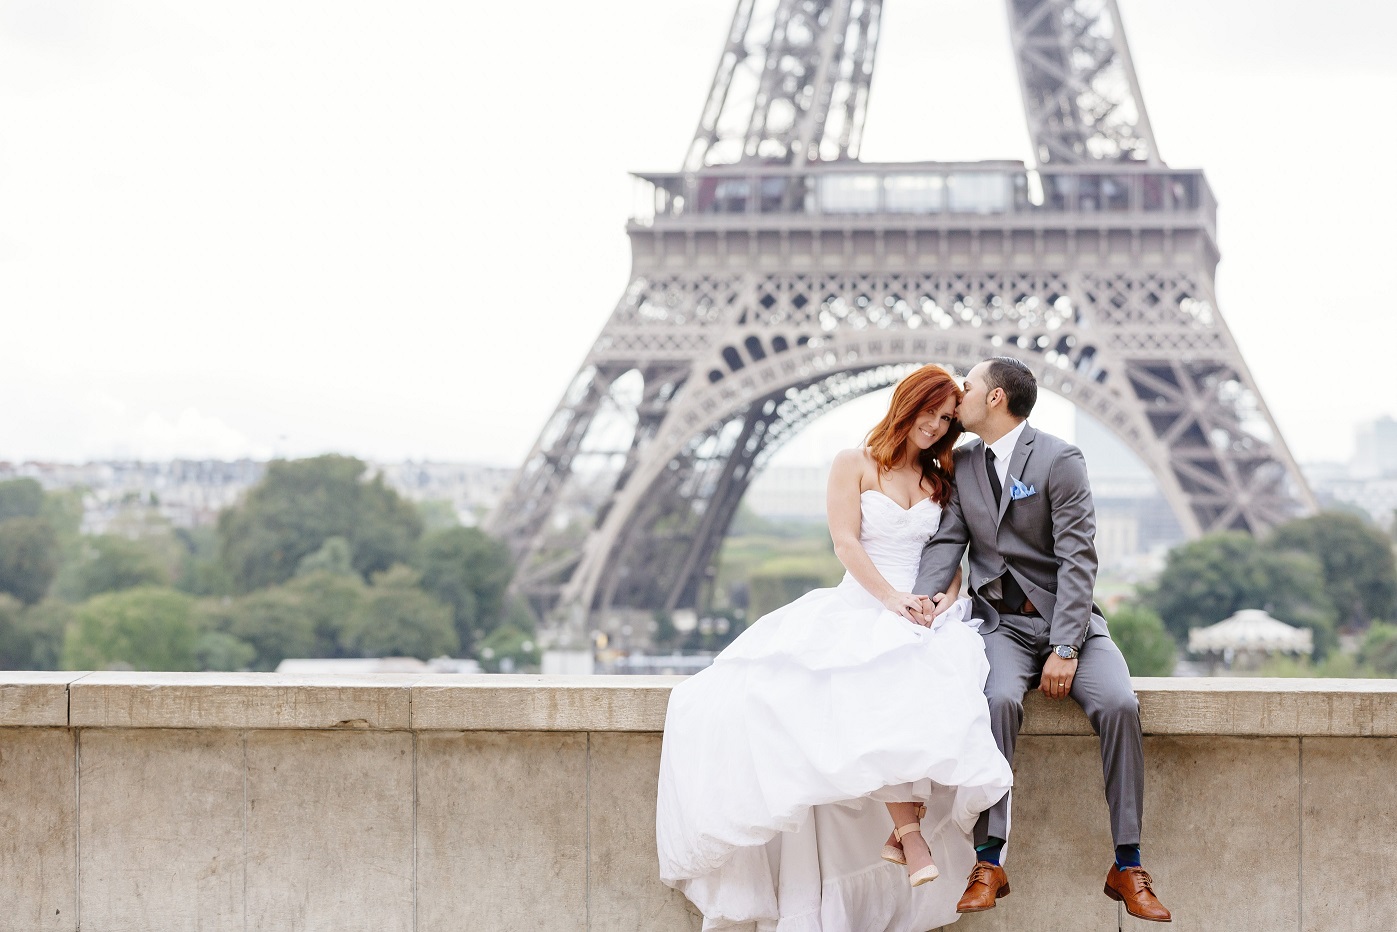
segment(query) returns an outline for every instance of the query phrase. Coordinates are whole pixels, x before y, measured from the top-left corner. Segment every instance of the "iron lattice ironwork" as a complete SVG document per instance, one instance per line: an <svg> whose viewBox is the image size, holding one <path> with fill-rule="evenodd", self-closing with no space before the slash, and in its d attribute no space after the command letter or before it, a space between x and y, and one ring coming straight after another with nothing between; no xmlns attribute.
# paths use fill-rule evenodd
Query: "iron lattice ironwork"
<svg viewBox="0 0 1397 932"><path fill-rule="evenodd" d="M1186 532L1264 529L1314 505L1217 309L1213 283L1218 260L1215 201L1201 171L1169 169L1158 157L1114 0L1009 0L1009 21L1037 166L1013 162L874 164L856 160L877 41L880 0L741 0L683 172L640 176L648 206L631 221L633 279L489 524L511 544L520 565L516 586L575 635L631 616L698 605L719 544L752 477L785 440L834 406L891 384L912 366L934 361L964 370L988 355L1011 354L1030 364L1042 384L1099 418L1152 469Z"/></svg>

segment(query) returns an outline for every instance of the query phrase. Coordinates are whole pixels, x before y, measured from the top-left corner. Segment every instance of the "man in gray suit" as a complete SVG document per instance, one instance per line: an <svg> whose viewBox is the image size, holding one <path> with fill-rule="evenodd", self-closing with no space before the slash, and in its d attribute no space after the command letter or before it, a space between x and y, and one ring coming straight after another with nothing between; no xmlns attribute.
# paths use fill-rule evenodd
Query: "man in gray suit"
<svg viewBox="0 0 1397 932"><path fill-rule="evenodd" d="M1140 865L1143 757L1138 705L1124 657L1110 638L1103 616L1092 600L1097 567L1094 508L1084 460L1079 449L1026 424L1037 397L1036 379L1024 362L1004 356L980 362L968 373L958 418L979 440L956 449L954 492L937 531L925 547L914 592L929 596L928 611L942 611L952 603L945 593L969 546L969 586L990 666L986 688L992 730L999 748L1012 765L1026 691L1034 686L1054 701L1069 696L1083 708L1099 738L1116 855L1104 892L1138 918L1170 922L1171 916L1154 895L1150 877ZM981 816L975 831L977 860L958 912L989 910L1010 888L999 857L1009 832L1009 800L1007 796Z"/></svg>

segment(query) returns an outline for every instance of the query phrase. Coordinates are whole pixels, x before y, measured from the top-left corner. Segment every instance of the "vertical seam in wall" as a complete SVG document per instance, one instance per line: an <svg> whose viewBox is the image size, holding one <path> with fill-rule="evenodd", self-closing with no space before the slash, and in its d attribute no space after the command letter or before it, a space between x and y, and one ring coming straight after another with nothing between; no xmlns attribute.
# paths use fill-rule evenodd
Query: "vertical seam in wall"
<svg viewBox="0 0 1397 932"><path fill-rule="evenodd" d="M412 847L412 929L418 930L418 857L419 835L418 810L419 797L418 792L418 733L414 730L410 732L412 743Z"/></svg>
<svg viewBox="0 0 1397 932"><path fill-rule="evenodd" d="M1303 771L1304 736L1298 739L1297 765L1298 793L1297 834L1298 838L1297 879L1297 900L1298 928L1301 932L1305 929L1304 912L1304 841L1305 783Z"/></svg>
<svg viewBox="0 0 1397 932"><path fill-rule="evenodd" d="M81 764L81 730L74 728L74 780L75 800L74 823L75 857L75 900L74 905L76 928L81 929L82 876L81 863Z"/></svg>
<svg viewBox="0 0 1397 932"><path fill-rule="evenodd" d="M584 854L585 914L586 929L590 932L592 926L591 895L592 891L591 878L591 831L592 821L590 789L591 775L591 733L587 731L586 736L584 795Z"/></svg>
<svg viewBox="0 0 1397 932"><path fill-rule="evenodd" d="M249 824L248 732L244 730L241 735L242 739L243 763L243 803L242 846L243 850L242 865L242 895L244 920L243 924L244 932L248 932L249 912L247 892L250 851L248 838Z"/></svg>

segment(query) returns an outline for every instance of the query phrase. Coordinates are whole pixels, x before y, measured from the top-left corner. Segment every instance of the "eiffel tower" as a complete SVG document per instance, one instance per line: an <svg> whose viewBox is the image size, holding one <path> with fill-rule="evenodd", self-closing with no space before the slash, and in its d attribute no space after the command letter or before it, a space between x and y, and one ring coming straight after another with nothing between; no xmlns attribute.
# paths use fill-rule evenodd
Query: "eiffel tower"
<svg viewBox="0 0 1397 932"><path fill-rule="evenodd" d="M869 164L858 159L879 33L882 0L739 0L699 123L680 173L639 175L644 204L628 224L634 264L630 283L488 526L509 541L520 564L515 585L573 635L700 604L718 547L750 481L781 445L813 420L846 401L888 386L916 365L935 361L964 371L987 355L1013 355L1031 366L1041 385L1096 417L1147 464L1188 535L1228 529L1258 532L1315 506L1216 306L1216 203L1201 170L1169 168L1159 157L1115 0L1008 0L1008 20L1035 162Z"/></svg>

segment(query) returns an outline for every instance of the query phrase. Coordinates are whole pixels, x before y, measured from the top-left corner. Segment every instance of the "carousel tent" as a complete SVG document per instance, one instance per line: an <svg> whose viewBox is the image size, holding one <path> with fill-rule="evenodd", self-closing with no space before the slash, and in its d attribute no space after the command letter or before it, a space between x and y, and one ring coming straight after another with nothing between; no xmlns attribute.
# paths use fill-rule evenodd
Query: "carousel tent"
<svg viewBox="0 0 1397 932"><path fill-rule="evenodd" d="M1262 610L1246 609L1238 612L1227 619L1211 626L1190 630L1189 635L1188 652L1197 654L1230 652L1235 653L1245 652L1263 654L1280 653L1311 654L1313 650L1313 634L1311 630L1291 626L1275 619Z"/></svg>

